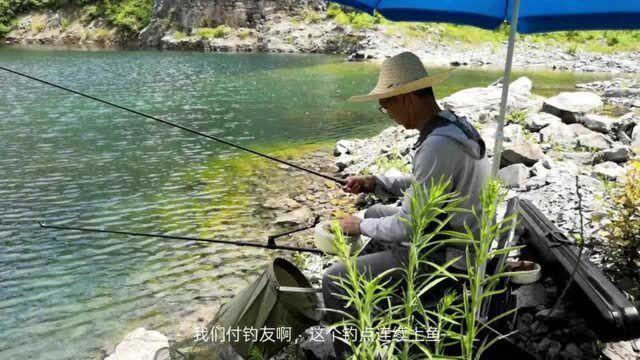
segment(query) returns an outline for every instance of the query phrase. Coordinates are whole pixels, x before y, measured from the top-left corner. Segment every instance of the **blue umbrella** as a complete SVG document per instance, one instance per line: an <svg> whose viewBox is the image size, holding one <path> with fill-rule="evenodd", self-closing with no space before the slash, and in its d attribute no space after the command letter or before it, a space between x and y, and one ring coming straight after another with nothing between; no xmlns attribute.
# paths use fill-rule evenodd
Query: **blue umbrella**
<svg viewBox="0 0 640 360"><path fill-rule="evenodd" d="M391 21L407 21L442 22L469 25L487 29L495 29L505 21L511 23L504 74L504 84L511 83L511 69L516 31L523 34L563 30L632 29L640 28L640 1L636 0L443 0L436 1L423 0L331 0L338 3L372 14L376 11ZM494 147L494 155L492 175L496 175L499 168L502 146L504 122L509 86L503 86L502 96Z"/></svg>

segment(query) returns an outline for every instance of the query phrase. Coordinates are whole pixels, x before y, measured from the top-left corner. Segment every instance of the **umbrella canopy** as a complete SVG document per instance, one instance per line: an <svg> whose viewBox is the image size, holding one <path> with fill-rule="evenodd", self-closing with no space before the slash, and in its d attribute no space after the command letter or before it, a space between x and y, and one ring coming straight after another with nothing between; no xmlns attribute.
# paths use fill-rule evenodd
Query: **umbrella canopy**
<svg viewBox="0 0 640 360"><path fill-rule="evenodd" d="M503 82L508 85L511 81L511 69L516 31L523 34L563 30L628 29L640 28L640 1L634 0L481 0L442 0L438 1L420 0L334 0L332 1L373 14L375 10L388 19L395 21L406 21L443 22L467 25L488 29L494 29L507 20L511 24ZM496 177L499 167L502 147L504 122L509 86L503 86L502 96L495 139L492 175Z"/></svg>
<svg viewBox="0 0 640 360"><path fill-rule="evenodd" d="M632 29L640 28L640 1L622 0L520 0L518 32L523 34L565 30ZM516 0L442 0L438 1L418 0L335 0L334 2L353 7L371 14L377 11L389 20L402 21L442 22L469 25L493 30L505 21L510 21L513 14Z"/></svg>

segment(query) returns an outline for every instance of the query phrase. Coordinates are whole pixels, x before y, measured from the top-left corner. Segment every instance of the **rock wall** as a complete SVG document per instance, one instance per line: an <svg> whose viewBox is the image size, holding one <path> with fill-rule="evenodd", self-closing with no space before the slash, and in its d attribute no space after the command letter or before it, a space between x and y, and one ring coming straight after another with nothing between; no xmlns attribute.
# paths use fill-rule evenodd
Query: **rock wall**
<svg viewBox="0 0 640 360"><path fill-rule="evenodd" d="M145 46L158 46L167 29L174 28L190 31L194 28L207 27L213 27L224 24L234 27L244 27L255 28L265 20L267 16L280 12L289 13L296 13L305 8L321 11L326 7L325 1L321 0L155 0L151 23L140 33L140 43Z"/></svg>

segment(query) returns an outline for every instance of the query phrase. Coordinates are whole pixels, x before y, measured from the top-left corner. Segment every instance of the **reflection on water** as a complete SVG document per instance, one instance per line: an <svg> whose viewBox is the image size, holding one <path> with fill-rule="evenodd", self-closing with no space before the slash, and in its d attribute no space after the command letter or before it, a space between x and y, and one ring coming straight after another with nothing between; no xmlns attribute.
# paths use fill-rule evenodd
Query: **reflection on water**
<svg viewBox="0 0 640 360"><path fill-rule="evenodd" d="M62 359L80 358L105 344L117 340L138 325L172 333L186 312L200 305L195 296L214 294L229 296L252 281L273 254L263 250L101 234L38 230L35 218L54 224L230 238L264 239L266 225L258 209L265 194L256 192L256 182L265 183L275 165L243 155L218 143L7 73L0 73L0 280L0 358ZM369 136L391 124L372 104L350 104L344 100L351 95L367 92L375 84L377 65L344 63L339 57L260 54L207 54L182 52L38 50L0 47L0 64L247 146L272 151L274 146L288 148L291 153L304 151L308 143L327 143L340 138ZM484 86L500 77L499 71L458 70L436 91L440 97L469 86ZM573 87L575 82L595 78L591 74L577 79L574 74L532 73L536 92L545 95Z"/></svg>

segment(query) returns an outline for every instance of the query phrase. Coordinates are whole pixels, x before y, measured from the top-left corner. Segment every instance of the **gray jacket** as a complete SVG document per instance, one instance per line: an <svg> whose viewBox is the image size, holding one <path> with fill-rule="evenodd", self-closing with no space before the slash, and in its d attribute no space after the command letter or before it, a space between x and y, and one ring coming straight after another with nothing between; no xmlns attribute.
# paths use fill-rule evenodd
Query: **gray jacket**
<svg viewBox="0 0 640 360"><path fill-rule="evenodd" d="M468 138L462 130L453 123L442 127L438 127L416 148L413 160L413 171L412 175L392 176L374 176L376 184L374 194L384 197L394 196L399 198L406 191L402 201L402 205L399 212L394 215L386 217L364 219L360 225L360 229L363 234L378 240L398 242L410 241L410 226L399 218L410 220L410 197L413 193L410 180L414 179L428 189L432 179L435 183L442 177L451 179L450 190L458 193L463 196L469 195L461 206L468 209L478 208L479 194L490 173L490 166L486 155L482 154L479 143ZM453 230L465 231L464 222L477 233L478 227L474 215L466 213L456 213L449 224ZM452 121L457 121L456 117L449 111L443 111L438 114ZM473 128L466 120L460 119L465 127Z"/></svg>

